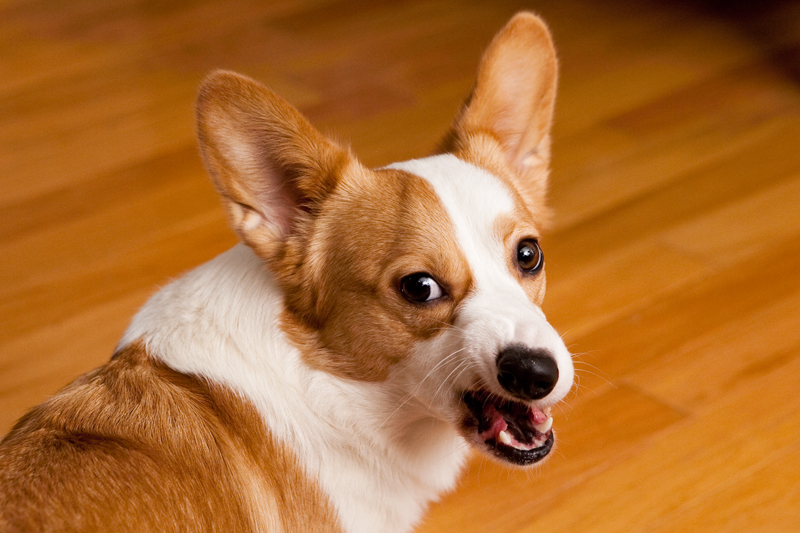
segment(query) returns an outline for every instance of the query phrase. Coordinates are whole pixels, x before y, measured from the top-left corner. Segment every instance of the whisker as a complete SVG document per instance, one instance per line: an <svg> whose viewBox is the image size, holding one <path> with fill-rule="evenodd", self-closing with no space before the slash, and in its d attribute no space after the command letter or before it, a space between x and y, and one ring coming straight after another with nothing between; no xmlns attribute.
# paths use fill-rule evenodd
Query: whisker
<svg viewBox="0 0 800 533"><path fill-rule="evenodd" d="M446 327L440 328L437 330L455 329L462 332L467 333L467 330L466 330L455 325L450 323L439 320L434 320L434 321L444 325Z"/></svg>
<svg viewBox="0 0 800 533"><path fill-rule="evenodd" d="M442 391L446 384L448 386L448 381L453 374L457 371L459 371L455 379L451 380L453 382L465 372L469 369L477 366L474 362L468 361L462 361L445 378L440 385L435 393L434 393L433 397L434 401Z"/></svg>
<svg viewBox="0 0 800 533"><path fill-rule="evenodd" d="M579 373L584 375L593 376L601 380L613 388L616 389L619 387L616 385L606 377L597 373L584 369L576 368L576 377L579 376Z"/></svg>
<svg viewBox="0 0 800 533"><path fill-rule="evenodd" d="M586 352L581 352L571 353L572 358L574 362L578 362L589 365L590 363L582 359L582 357L587 356L594 354L599 353L598 351L588 351Z"/></svg>
<svg viewBox="0 0 800 533"><path fill-rule="evenodd" d="M421 388L426 380L433 375L436 370L454 358L457 354L466 348L462 347L443 358L431 369L427 373L417 384L413 390L404 396L397 408L390 414L386 418L383 423L379 425L379 428L384 427L389 420L412 399Z"/></svg>
<svg viewBox="0 0 800 533"><path fill-rule="evenodd" d="M562 339L577 328L573 327L559 334Z"/></svg>

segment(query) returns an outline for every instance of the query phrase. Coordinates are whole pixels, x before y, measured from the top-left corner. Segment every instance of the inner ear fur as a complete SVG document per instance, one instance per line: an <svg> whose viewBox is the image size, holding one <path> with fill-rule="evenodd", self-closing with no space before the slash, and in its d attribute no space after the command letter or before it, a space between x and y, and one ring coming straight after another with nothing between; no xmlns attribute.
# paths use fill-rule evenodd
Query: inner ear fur
<svg viewBox="0 0 800 533"><path fill-rule="evenodd" d="M231 226L241 239L265 259L273 259L304 217L333 190L345 166L357 163L348 151L322 135L289 103L261 84L247 77L227 71L218 71L206 78L199 91L197 105L197 122L200 150L206 167L223 201Z"/></svg>
<svg viewBox="0 0 800 533"><path fill-rule="evenodd" d="M472 93L457 116L455 122L440 146L440 152L467 153L470 159L477 159L490 168L496 168L499 163L509 170L515 185L525 201L533 207L544 208L550 157L550 132L554 109L558 70L555 49L547 26L537 15L523 11L514 16L494 38L481 59L476 83Z"/></svg>

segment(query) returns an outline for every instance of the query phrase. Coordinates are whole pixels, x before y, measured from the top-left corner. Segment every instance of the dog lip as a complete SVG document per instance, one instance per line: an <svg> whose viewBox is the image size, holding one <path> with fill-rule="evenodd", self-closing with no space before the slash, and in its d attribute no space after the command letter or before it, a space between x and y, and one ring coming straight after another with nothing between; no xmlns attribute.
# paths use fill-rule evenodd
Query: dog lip
<svg viewBox="0 0 800 533"><path fill-rule="evenodd" d="M467 411L462 424L467 440L486 452L506 462L522 466L533 464L545 458L552 449L554 442L554 434L551 428L552 420L549 415L549 409L543 411L523 403L503 398L488 391L479 389L464 392L461 396L462 402Z"/></svg>
<svg viewBox="0 0 800 533"><path fill-rule="evenodd" d="M487 444L496 456L509 462L522 466L530 465L540 461L546 457L552 449L554 444L554 432L548 431L546 440L541 446L528 450L523 450L501 443L487 441Z"/></svg>

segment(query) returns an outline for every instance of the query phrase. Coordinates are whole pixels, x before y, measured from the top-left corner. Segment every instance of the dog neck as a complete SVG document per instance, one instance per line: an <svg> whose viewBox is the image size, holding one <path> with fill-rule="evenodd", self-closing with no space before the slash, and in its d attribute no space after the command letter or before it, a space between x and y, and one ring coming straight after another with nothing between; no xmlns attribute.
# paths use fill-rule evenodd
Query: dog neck
<svg viewBox="0 0 800 533"><path fill-rule="evenodd" d="M381 382L350 381L309 367L281 329L280 315L284 302L280 291L265 265L248 247L240 244L162 289L141 309L126 332L118 349L137 341L145 343L148 354L175 370L221 384L249 401L261 415L272 436L294 451L309 477L318 481L342 517L349 517L352 523L342 523L347 531L375 531L375 524L385 524L381 531L406 531L420 518L428 503L453 486L467 456L465 443L446 422L432 418L425 408L407 397L408 384L399 383L395 375Z"/></svg>

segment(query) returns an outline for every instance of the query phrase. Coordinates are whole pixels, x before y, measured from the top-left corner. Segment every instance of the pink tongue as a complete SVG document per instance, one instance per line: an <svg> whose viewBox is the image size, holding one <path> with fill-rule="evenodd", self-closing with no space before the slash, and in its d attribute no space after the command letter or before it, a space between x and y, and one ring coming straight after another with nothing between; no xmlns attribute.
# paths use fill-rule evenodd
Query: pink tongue
<svg viewBox="0 0 800 533"><path fill-rule="evenodd" d="M492 421L491 426L479 435L485 440L492 439L497 439L500 432L508 429L508 425L504 418L495 408L491 403L485 406L484 414L488 415ZM535 424L543 424L549 417L545 413L537 408L532 408L529 414L531 421Z"/></svg>
<svg viewBox="0 0 800 533"><path fill-rule="evenodd" d="M537 408L533 408L530 414L530 417L534 424L541 424L545 422L548 418L546 414Z"/></svg>
<svg viewBox="0 0 800 533"><path fill-rule="evenodd" d="M499 433L507 429L508 425L500 413L495 409L493 405L490 404L485 407L484 413L491 417L492 423L488 429L480 434L481 438L487 440L492 438L496 439Z"/></svg>

